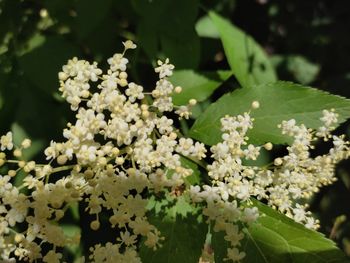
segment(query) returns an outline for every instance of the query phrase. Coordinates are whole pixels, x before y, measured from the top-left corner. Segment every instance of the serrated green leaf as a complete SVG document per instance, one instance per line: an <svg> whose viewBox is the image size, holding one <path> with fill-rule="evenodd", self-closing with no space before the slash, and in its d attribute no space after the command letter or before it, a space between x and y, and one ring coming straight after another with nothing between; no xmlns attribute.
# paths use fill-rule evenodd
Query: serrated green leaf
<svg viewBox="0 0 350 263"><path fill-rule="evenodd" d="M350 262L348 258L344 254L336 245L332 240L328 239L321 233L306 228L302 225L298 223L269 207L255 200L254 205L258 207L259 211L263 214L258 220L257 224L252 225L248 230L248 237L243 245L247 251L251 251L256 250L256 254L261 258L265 258L265 262L272 263L276 262L315 263L338 262ZM246 262L264 262L263 260L257 261L257 257L247 253Z"/></svg>
<svg viewBox="0 0 350 263"><path fill-rule="evenodd" d="M187 202L183 196L177 198L177 200L174 205L170 202L166 208L161 210L159 214L152 210L148 217L149 221L159 229L165 239L162 243L163 246L154 251L141 244L140 255L143 263L176 263L180 262L193 263L198 263L205 240L207 230L207 226L204 222L199 222L194 214L195 214L196 209Z"/></svg>
<svg viewBox="0 0 350 263"><path fill-rule="evenodd" d="M187 218L185 219L178 217L175 222L167 221L169 222L156 218L151 219L150 222L156 226L161 232L165 239L163 243L163 246L155 251L143 246L140 249L140 256L143 263L176 263L180 262L193 263L198 263L205 240L207 227L204 223L198 225L197 221L193 218Z"/></svg>
<svg viewBox="0 0 350 263"><path fill-rule="evenodd" d="M198 102L203 101L209 97L214 91L216 89L233 74L229 71L204 72L199 73L192 70L180 70L174 72L172 76L168 79L176 86L182 86L182 92L178 94L173 94L173 101L175 105L186 105L190 99L196 99Z"/></svg>
<svg viewBox="0 0 350 263"><path fill-rule="evenodd" d="M241 250L246 252L246 256L241 263L278 263L282 262L295 263L341 263L350 262L344 254L335 244L332 240L325 238L323 234L306 228L302 225L293 221L284 215L257 201L254 201L254 206L257 206L261 214L257 222L251 226L245 231L246 237L241 243ZM227 243L224 241L222 232L217 233L213 232L212 244L216 262L222 262L226 255Z"/></svg>
<svg viewBox="0 0 350 263"><path fill-rule="evenodd" d="M275 83L258 85L248 88L239 89L222 97L216 102L211 105L195 122L190 131L190 136L206 144L211 145L218 143L221 139L220 122L220 118L227 114L234 116L250 110L252 101L256 100L260 102L260 108L252 111L251 115L255 120L253 124L254 127L248 134L251 143L262 144L266 142L270 142L278 144L282 144L291 142L291 138L281 134L281 130L276 126L284 120L295 119L299 124L303 123L310 128L317 128L322 124L319 119L322 115L322 110L334 108L339 115L339 123L345 121L350 115L350 101L342 97L324 92L316 89L287 82L280 81Z"/></svg>
<svg viewBox="0 0 350 263"><path fill-rule="evenodd" d="M230 22L214 12L212 10L209 15L219 32L226 56L233 73L239 82L244 87L249 87L252 85L273 82L277 80L275 71L264 51L254 39L236 27Z"/></svg>

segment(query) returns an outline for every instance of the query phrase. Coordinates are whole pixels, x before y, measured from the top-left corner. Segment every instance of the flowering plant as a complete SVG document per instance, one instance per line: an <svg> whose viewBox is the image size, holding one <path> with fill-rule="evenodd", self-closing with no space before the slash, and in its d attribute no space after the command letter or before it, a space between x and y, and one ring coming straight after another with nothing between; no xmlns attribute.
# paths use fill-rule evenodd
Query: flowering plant
<svg viewBox="0 0 350 263"><path fill-rule="evenodd" d="M275 70L262 48L250 37L213 11L196 12L204 6L197 1L125 1L121 4L110 1L34 1L4 0L0 3L0 19L4 25L0 33L0 85L10 87L10 92L0 90L1 123L5 127L12 123L12 130L0 135L0 262L105 262L184 263L257 262L349 262L334 242L317 232L323 223L309 206L316 193L337 180L336 169L338 163L349 158L349 141L335 128L350 116L350 100L315 89L277 80ZM1 118L16 115L7 108L16 109L27 117L38 104L50 114L46 121L52 130L40 132L53 137L39 150L37 137L20 134L21 118L9 121ZM61 116L60 105L69 105L73 117L65 123L63 131L55 126L62 120L45 108L40 95L58 81L50 82L51 70L58 74L59 90L49 91L49 97ZM107 59L101 50L110 52L105 44L115 32L102 30L104 24L118 31L118 37L137 39L139 50L131 40L123 42L124 50ZM309 84L319 71L310 65L306 73L299 69L294 72L300 82ZM221 52L209 52L210 44L200 51L199 41L222 42L226 59ZM202 71L207 59L216 66L227 61L227 69L207 72ZM215 1L207 5L212 10L225 10L233 1ZM69 56L80 56L79 50L93 62L75 57L63 63ZM163 55L163 60L153 61L154 70L149 72L149 61ZM323 25L332 19L322 19L312 24ZM271 3L271 13L276 14L278 4ZM271 24L281 35L284 28ZM39 109L36 119L45 122ZM320 145L329 147L321 152L317 151ZM15 86L21 86L20 92L12 91ZM291 10L293 5L280 4ZM32 95L32 87L39 89ZM33 103L33 96L41 103ZM51 135L56 128L59 135ZM148 73L148 82L142 79ZM144 61L148 66L139 68ZM336 235L332 228L331 237Z"/></svg>
<svg viewBox="0 0 350 263"><path fill-rule="evenodd" d="M164 223L177 221L194 231L203 250L195 251L190 262L219 260L220 252L215 250L215 242L225 242L227 247L222 258L232 262L249 260L248 240L259 238L254 229L260 227L259 217L264 218L269 214L262 202L309 229L318 229L319 223L307 209L307 200L322 187L335 181L334 172L336 163L350 156L349 143L344 137L331 134L338 122L339 114L333 109L324 109L319 117L321 126L314 130L309 128L293 119L281 121L279 127L281 134L291 138L286 154L275 158L272 163L262 166L254 164L262 149L269 151L274 147L271 142L255 145L247 135L254 127L254 112L265 106L257 100L251 101L245 112L234 116L225 115L220 117L221 140L210 147L185 135L176 127L181 120L188 119L197 101L191 97L186 105L174 105L172 95L181 93L182 87L173 85L169 78L173 75L174 66L168 60L158 61L155 70L159 77L154 89L149 92L140 85L128 80L126 51L137 47L132 41L125 41L123 52L114 55L108 60L109 68L105 74L97 64L75 58L68 61L59 74L61 94L76 113L75 123L68 123L62 134L66 141L58 142L52 141L45 151L47 163L40 164L22 159L22 152L31 146L30 139L25 139L18 145L14 145L11 131L1 137L0 165L8 167L0 177L0 226L1 261L6 262L29 261L60 262L68 246L78 245L82 240L79 232L68 236L61 225L69 209L79 203L85 207L83 212L93 217L90 223L91 230L98 232L110 228L113 232L113 241L102 243L98 240L89 249L89 254L81 256L79 262L149 262L150 257L162 257L162 252L172 247L169 241L172 237L163 232ZM311 152L317 140L331 141L333 145L328 153L314 157ZM15 185L14 180L20 172L26 176ZM193 229L185 224L198 224ZM193 221L183 221L189 217ZM194 127L204 125L196 123Z"/></svg>

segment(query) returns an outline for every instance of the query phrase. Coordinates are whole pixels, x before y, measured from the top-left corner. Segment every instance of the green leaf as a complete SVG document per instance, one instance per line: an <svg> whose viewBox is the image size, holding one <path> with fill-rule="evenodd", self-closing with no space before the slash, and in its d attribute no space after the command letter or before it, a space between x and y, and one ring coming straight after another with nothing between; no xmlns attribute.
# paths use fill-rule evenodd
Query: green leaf
<svg viewBox="0 0 350 263"><path fill-rule="evenodd" d="M247 253L246 262L306 262L310 263L341 262L350 262L343 253L332 240L328 239L322 234L313 230L308 229L277 211L255 200L254 205L258 207L259 212L265 214L258 219L257 224L252 225L248 230L248 238L243 246L245 246L247 251L254 251L255 247L256 256L253 256L254 253ZM260 254L260 261L257 260Z"/></svg>
<svg viewBox="0 0 350 263"><path fill-rule="evenodd" d="M79 226L71 224L67 224L63 223L61 226L62 229L66 237L70 237L71 238L81 233L81 229ZM64 247L73 255L75 259L81 256L82 252L82 248L81 245L70 245Z"/></svg>
<svg viewBox="0 0 350 263"><path fill-rule="evenodd" d="M339 248L335 244L332 240L325 238L323 234L306 228L302 225L293 221L284 215L257 201L254 201L254 206L257 206L261 214L257 222L251 226L245 231L246 237L241 243L242 245L241 250L245 251L246 255L242 262L245 263L278 263L282 262L299 263L341 263L350 262ZM216 262L222 262L226 255L227 244L223 238L223 234L214 232L212 240Z"/></svg>
<svg viewBox="0 0 350 263"><path fill-rule="evenodd" d="M186 38L181 37L181 35L169 36L163 34L160 38L160 42L164 53L177 68L195 68L198 66L200 58L200 43L199 38L194 31L188 34Z"/></svg>
<svg viewBox="0 0 350 263"><path fill-rule="evenodd" d="M225 262L225 258L227 258L227 248L229 248L229 244L224 238L225 234L223 231L217 232L212 231L211 234L211 245L213 249L214 253L214 255L215 263L218 262Z"/></svg>
<svg viewBox="0 0 350 263"><path fill-rule="evenodd" d="M110 9L112 2L111 0L102 0L98 1L90 0L78 0L76 4L77 12L77 28L76 28L78 36L84 39L86 37L90 34L96 29L106 16Z"/></svg>
<svg viewBox="0 0 350 263"><path fill-rule="evenodd" d="M13 133L13 140L15 144L19 147L24 139L28 138L32 140L31 146L27 149L23 149L22 151L23 153L23 157L22 155L23 160L29 161L43 150L45 146L45 141L43 140L39 140L31 138L27 133L23 127L22 127L17 123L13 123L11 129Z"/></svg>
<svg viewBox="0 0 350 263"><path fill-rule="evenodd" d="M152 27L155 28L155 22L152 20L142 19L141 23L139 23L137 30L138 41L137 41L139 46L143 49L149 58L154 59L157 57L158 48L158 44L157 31L155 30L150 30Z"/></svg>
<svg viewBox="0 0 350 263"><path fill-rule="evenodd" d="M62 67L67 61L69 59L80 54L79 50L69 42L59 37L50 37L46 39L46 42L41 45L37 48L19 58L20 65L23 70L25 77L32 83L41 89L46 93L51 94L58 89L59 85L58 77L57 75Z"/></svg>
<svg viewBox="0 0 350 263"><path fill-rule="evenodd" d="M242 162L245 166L258 166L260 167L268 165L271 161L271 155L270 151L268 151L263 148L261 148L260 151L260 153L257 159L255 160L247 160L243 159Z"/></svg>
<svg viewBox="0 0 350 263"><path fill-rule="evenodd" d="M270 57L272 63L279 73L279 76L283 79L293 79L297 82L306 85L312 83L317 77L320 71L320 65L313 63L306 58L300 55L274 55Z"/></svg>
<svg viewBox="0 0 350 263"><path fill-rule="evenodd" d="M176 86L182 86L182 92L178 94L173 94L173 101L175 105L186 105L190 99L196 99L198 102L206 100L214 91L216 89L225 81L232 75L232 71L201 72L203 73L196 72L192 70L181 70L177 71L174 71L173 75L170 77L170 81Z"/></svg>
<svg viewBox="0 0 350 263"><path fill-rule="evenodd" d="M181 164L184 168L189 169L190 169L194 172L191 175L186 177L185 180L188 184L192 185L199 184L200 182L200 172L198 168L198 165L192 161L186 158L182 157L180 157Z"/></svg>
<svg viewBox="0 0 350 263"><path fill-rule="evenodd" d="M309 61L305 58L301 56L296 55L294 56L288 56L287 59L287 66L288 70L292 73L296 80L302 84L308 84L315 80L316 77L320 70L320 66Z"/></svg>
<svg viewBox="0 0 350 263"><path fill-rule="evenodd" d="M61 226L65 235L69 237L72 237L80 233L81 232L81 228L79 226L71 224L62 224Z"/></svg>
<svg viewBox="0 0 350 263"><path fill-rule="evenodd" d="M195 27L197 34L201 37L212 38L216 39L220 38L220 34L218 30L209 16L204 16L198 20Z"/></svg>
<svg viewBox="0 0 350 263"><path fill-rule="evenodd" d="M71 112L67 106L54 100L53 97L27 82L25 89L21 90L20 97L17 107L17 111L15 117L15 122L22 127L31 139L36 140L45 140L45 146L47 146L48 142L53 139L60 138L63 129L66 125L67 121L66 116L70 116Z"/></svg>
<svg viewBox="0 0 350 263"><path fill-rule="evenodd" d="M158 214L153 211L148 215L149 221L157 227L161 232L165 239L162 243L163 245L155 251L152 250L141 244L140 255L143 263L176 263L180 262L193 263L198 263L205 240L207 230L207 226L204 222L199 222L194 214L195 210L185 199L182 195L173 203L168 203L167 207L161 210L165 214Z"/></svg>
<svg viewBox="0 0 350 263"><path fill-rule="evenodd" d="M277 81L274 69L271 64L264 51L254 39L233 25L227 20L223 18L219 15L212 11L208 14L216 26L220 34L226 56L229 64L233 72L240 84L244 87L249 87L254 84L260 84Z"/></svg>
<svg viewBox="0 0 350 263"><path fill-rule="evenodd" d="M260 102L260 108L252 111L251 115L254 117L253 128L248 134L251 143L262 144L266 142L270 142L278 144L282 144L291 142L291 138L281 134L281 130L276 126L284 120L295 119L299 124L303 123L310 128L317 128L322 124L319 119L322 115L322 110L334 108L339 115L339 122L345 121L350 115L350 101L340 96L334 95L315 89L287 82L280 81L272 84L264 84L247 88L239 89L229 94L224 95L216 102L211 105L195 122L190 131L190 136L206 144L211 145L221 142L220 119L227 114L233 116L249 111L251 103L256 100Z"/></svg>
<svg viewBox="0 0 350 263"><path fill-rule="evenodd" d="M23 49L23 50L18 51L18 55L21 56L32 51L34 49L40 47L43 43L44 45L45 41L46 37L39 33L36 33L30 38Z"/></svg>
<svg viewBox="0 0 350 263"><path fill-rule="evenodd" d="M160 51L162 55L169 58L171 62L178 68L197 68L200 58L200 43L199 38L195 30L195 22L197 17L198 7L198 0L180 0L176 1L166 0L156 0L152 1L144 0L134 0L132 3L135 10L140 16L137 29L138 40L139 45L151 59L158 59Z"/></svg>
<svg viewBox="0 0 350 263"><path fill-rule="evenodd" d="M80 217L79 211L79 207L78 203L72 203L69 207L69 209L68 209L71 214L73 220L78 221L79 221Z"/></svg>
<svg viewBox="0 0 350 263"><path fill-rule="evenodd" d="M19 75L13 71L9 74L3 74L0 68L0 94L1 98L0 117L1 123L0 130L0 134L2 135L8 132L9 129L15 118L15 115L18 109L18 104L20 100L21 89L19 81L20 77Z"/></svg>

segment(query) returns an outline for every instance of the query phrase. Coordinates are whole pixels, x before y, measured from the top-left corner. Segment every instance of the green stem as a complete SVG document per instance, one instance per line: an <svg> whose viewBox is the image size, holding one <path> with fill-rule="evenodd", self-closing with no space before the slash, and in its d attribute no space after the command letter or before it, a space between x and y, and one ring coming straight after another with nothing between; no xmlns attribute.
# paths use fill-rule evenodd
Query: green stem
<svg viewBox="0 0 350 263"><path fill-rule="evenodd" d="M51 174L58 172L72 169L75 165L65 165L67 166L62 166L54 168L52 170Z"/></svg>

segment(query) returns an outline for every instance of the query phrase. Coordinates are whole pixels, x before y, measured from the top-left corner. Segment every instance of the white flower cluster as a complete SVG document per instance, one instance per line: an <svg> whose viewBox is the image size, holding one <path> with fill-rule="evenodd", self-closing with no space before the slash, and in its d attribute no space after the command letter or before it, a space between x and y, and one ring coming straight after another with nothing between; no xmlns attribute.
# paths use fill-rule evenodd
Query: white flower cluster
<svg viewBox="0 0 350 263"><path fill-rule="evenodd" d="M0 138L0 164L6 172L0 176L0 262L37 261L52 263L63 261L63 247L80 243L80 232L68 237L60 224L66 215L67 209L80 202L86 207L85 212L93 216L90 226L93 231L99 231L104 216L108 215L108 226L117 229L115 241L104 244L97 242L89 251L88 262L120 263L125 262L135 263L142 262L136 250L140 240L149 248L156 249L162 245L163 238L157 228L148 221L146 207L152 194L171 193L178 195L189 195L194 204L202 208L203 215L212 222L214 231L223 231L225 240L230 244L226 259L239 262L245 255L240 245L244 235L243 229L257 220L259 213L249 200L253 197L264 200L271 206L311 228L318 224L298 201L309 197L321 187L334 181L334 167L337 162L349 157L349 143L341 136L330 135L337 121L337 114L333 111L324 110L322 119L323 125L316 131L311 131L303 125L298 126L294 120L285 121L281 124L282 132L294 138L294 142L288 147L288 155L276 158L270 167L262 167L245 165L245 160L257 160L261 147L248 144L247 131L253 127L253 121L248 112L234 117L228 115L221 119L223 141L210 148L211 156L206 156L206 148L203 144L181 136L180 132L174 128L174 121L164 114L172 111L180 118L189 118L191 106L197 103L192 98L187 106L173 106L171 94L181 92L181 87L174 87L168 78L174 69L168 59L163 62L159 61L155 72L159 74L159 80L152 92L146 92L142 86L128 80L127 68L128 60L124 55L126 50L137 48L133 42L126 40L124 52L116 54L107 60L111 68L104 74L97 64L75 58L68 61L59 74L61 94L76 112L76 121L67 125L63 132L65 142L52 141L44 152L48 163L40 164L22 159L22 151L30 147L31 141L26 139L19 145L14 144L11 131ZM183 166L180 158L187 158L197 162L203 158L213 159L207 167L208 183L189 186L184 181L193 171ZM312 158L309 152L316 137L334 141L334 146L327 154ZM22 181L15 184L14 177L20 172L26 175ZM272 150L272 143L267 143L263 147L268 150ZM259 104L256 100L252 105L252 109L258 108Z"/></svg>
<svg viewBox="0 0 350 263"><path fill-rule="evenodd" d="M247 145L247 138L246 133L252 127L252 120L248 113L234 117L226 116L221 119L222 129L223 133L222 137L223 141L211 147L213 162L207 167L209 178L210 176L212 185L196 186L191 186L190 194L194 202L205 202L207 206L203 209L203 213L210 220L214 222L214 232L225 231L225 240L229 242L231 246L227 252L228 259L235 261L239 261L245 256L245 252L239 250L240 242L244 237L241 225L242 223L248 225L256 221L259 215L257 207L246 207L250 197L257 195L254 178L256 177L256 167L245 166L241 159L251 159L255 160L258 157L260 148L256 147L251 144Z"/></svg>
<svg viewBox="0 0 350 263"><path fill-rule="evenodd" d="M337 120L337 114L333 111L324 110L323 115L320 119L323 124L316 132L302 125L298 126L295 120L283 121L280 126L282 133L293 137L293 142L287 149L289 153L285 156L276 158L271 166L266 167L250 166L244 165L244 159L256 160L260 152L260 148L248 143L247 131L253 127L252 120L248 112L234 117L226 116L221 119L223 141L211 147L213 162L207 166L208 174L212 180L210 185L198 186L191 186L190 193L193 201L199 203L203 202L207 205L203 210L203 214L207 216L209 220L214 221L214 231L222 231L226 233L225 240L229 241L232 247L227 250L228 259L235 261L241 260L246 255L244 251L240 252L238 248L244 235L239 226L244 223L249 225L258 218L258 211L256 207L249 207L249 198L253 197L262 200L266 200L269 205L309 228L318 228L319 222L312 217L311 212L307 210L307 205L301 203L308 199L323 186L330 184L336 180L335 173L335 166L339 161L349 158L350 154L348 141L344 141L344 136L337 136L329 134L335 127ZM333 140L333 146L327 154L311 158L310 151L315 147L311 144L319 138L326 140ZM272 143L267 143L263 146L267 151L272 149ZM258 103L252 102L252 109L257 108Z"/></svg>
<svg viewBox="0 0 350 263"><path fill-rule="evenodd" d="M288 152L286 156L274 159L274 166L271 170L272 179L272 183L268 185L266 195L270 206L277 207L279 211L285 213L296 221L304 224L310 228L318 228L318 220L315 221L310 212L305 212L306 205L293 205L301 200L310 198L314 193L318 192L320 187L331 184L336 181L335 172L335 165L342 160L349 158L350 154L349 147L349 142L344 140L344 136L331 135L330 131L334 130L338 115L333 111L324 110L323 115L320 119L323 124L316 132L307 128L303 125L297 125L295 120L283 121L280 126L283 134L287 134L293 138L293 143L287 148ZM317 141L318 139L333 140L333 146L328 153L312 158L310 152L314 147L313 142Z"/></svg>
<svg viewBox="0 0 350 263"><path fill-rule="evenodd" d="M80 235L67 237L58 223L65 215L67 208L78 202L86 202L86 212L96 216L89 226L96 231L100 228L100 213L110 211L109 223L112 228L117 228L120 236L115 243L97 244L90 249L89 262L141 262L136 251L136 245L140 237L144 237L144 245L154 249L161 245L161 233L147 221L146 208L148 200L145 190L149 193L163 191L172 191L184 184L184 178L191 174L192 170L182 167L180 155L202 159L206 151L204 144L178 138L178 131L173 128L173 120L160 113L177 108L173 105L171 95L175 92L181 92L181 87L174 87L167 77L171 75L174 68L168 61L160 62L155 70L159 75L160 79L151 93L144 92L142 86L128 81L126 70L128 61L124 56L125 50L137 47L130 41L126 41L124 53L116 54L108 60L110 68L105 75L96 63L91 64L86 61L75 58L68 61L59 74L60 90L73 110L77 111L75 124L69 123L62 135L67 139L63 142L51 142L45 153L49 164L37 164L21 160L21 150L29 145L26 139L13 153L15 160L9 159L10 154L1 153L0 163L18 167L8 171L8 175L0 176L0 258L7 261L26 260L32 262L40 259L44 262L59 262L62 257L62 247L79 243ZM14 148L11 131L1 138L1 150L10 150ZM14 186L11 180L22 169L27 175L20 186ZM179 114L179 118L190 116L189 107L185 106ZM25 229L17 234L14 228L17 223L25 223ZM47 244L53 248L44 255L41 250L42 244ZM145 99L148 94L152 94L153 102L149 105ZM28 195L20 192L22 188L28 189Z"/></svg>

